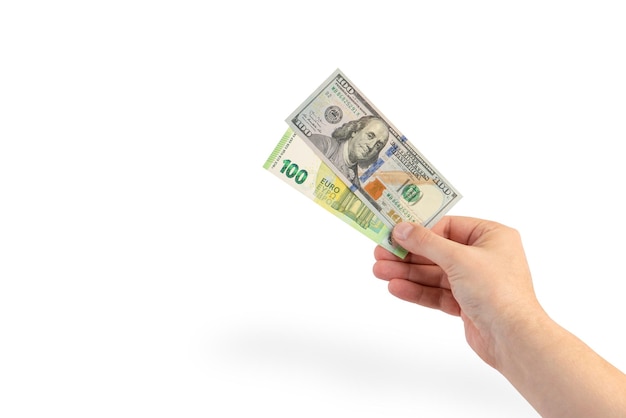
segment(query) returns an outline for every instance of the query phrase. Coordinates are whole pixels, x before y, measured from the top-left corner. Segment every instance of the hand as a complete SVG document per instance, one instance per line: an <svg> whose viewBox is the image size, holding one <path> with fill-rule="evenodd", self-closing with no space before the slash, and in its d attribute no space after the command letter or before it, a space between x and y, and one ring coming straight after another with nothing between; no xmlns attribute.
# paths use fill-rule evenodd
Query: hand
<svg viewBox="0 0 626 418"><path fill-rule="evenodd" d="M416 224L400 223L393 229L393 239L410 252L403 261L380 246L375 249L374 276L389 281L388 288L391 294L401 299L455 315L460 315L464 323L466 339L471 348L487 363L496 368L497 361L496 340L518 320L528 321L537 316L546 316L536 298L528 265L518 231L495 222L466 217L444 217L431 230Z"/></svg>
<svg viewBox="0 0 626 418"><path fill-rule="evenodd" d="M542 309L534 292L531 276L519 234L516 230L494 222L464 217L445 217L430 230L416 224L400 223L393 230L393 239L410 252L403 261L381 247L376 247L373 271L376 276L389 282L389 291L399 298L462 317L465 327L466 339L474 351L486 362L503 374L543 417L626 417L626 375L605 360L579 339L552 320Z"/></svg>

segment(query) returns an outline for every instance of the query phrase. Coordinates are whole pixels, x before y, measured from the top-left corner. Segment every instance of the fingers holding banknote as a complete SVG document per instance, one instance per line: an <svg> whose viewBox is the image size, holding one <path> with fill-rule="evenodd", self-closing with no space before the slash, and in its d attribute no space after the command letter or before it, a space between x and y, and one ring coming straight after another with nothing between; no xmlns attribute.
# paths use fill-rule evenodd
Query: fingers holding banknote
<svg viewBox="0 0 626 418"><path fill-rule="evenodd" d="M431 308L439 309L447 313L458 316L460 312L459 307L451 292L447 275L443 269L426 258L410 252L404 260L392 254L380 246L375 249L376 262L373 269L375 275L381 279L389 281L388 289L391 294L403 300Z"/></svg>
<svg viewBox="0 0 626 418"><path fill-rule="evenodd" d="M541 311L533 289L531 276L519 234L516 230L498 223L469 217L444 217L431 229L415 224L401 223L394 227L392 238L410 253L403 260L380 247L375 249L374 276L389 281L389 292L398 298L424 306L437 309L452 315L459 315L463 318L469 339L489 337L497 321L502 318L509 318Z"/></svg>

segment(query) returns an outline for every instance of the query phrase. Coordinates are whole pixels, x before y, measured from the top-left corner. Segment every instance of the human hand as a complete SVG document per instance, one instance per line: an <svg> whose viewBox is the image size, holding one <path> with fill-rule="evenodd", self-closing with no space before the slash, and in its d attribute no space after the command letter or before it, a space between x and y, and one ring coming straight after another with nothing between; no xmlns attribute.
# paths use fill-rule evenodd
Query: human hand
<svg viewBox="0 0 626 418"><path fill-rule="evenodd" d="M497 360L497 340L519 320L526 321L545 315L536 298L528 265L519 233L515 230L495 222L466 217L444 217L430 230L417 224L403 223L396 225L393 231L393 239L410 252L403 261L380 246L375 251L374 276L389 281L388 288L391 294L401 299L462 317L467 342L484 361L496 368Z"/></svg>

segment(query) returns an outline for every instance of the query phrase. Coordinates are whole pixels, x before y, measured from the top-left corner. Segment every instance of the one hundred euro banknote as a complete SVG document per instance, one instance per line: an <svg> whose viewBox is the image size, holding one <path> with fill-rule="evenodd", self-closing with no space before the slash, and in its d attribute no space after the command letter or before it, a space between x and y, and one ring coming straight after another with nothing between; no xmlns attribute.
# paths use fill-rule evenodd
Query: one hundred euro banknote
<svg viewBox="0 0 626 418"><path fill-rule="evenodd" d="M371 209L360 200L346 185L292 129L288 128L266 161L263 167L306 196L375 242L403 259L407 253L405 249L392 243L390 237L391 229L374 214Z"/></svg>
<svg viewBox="0 0 626 418"><path fill-rule="evenodd" d="M346 184L389 228L402 221L419 223L430 228L462 198L461 194L365 96L338 68L286 119L287 123L298 136L326 163L342 182Z"/></svg>

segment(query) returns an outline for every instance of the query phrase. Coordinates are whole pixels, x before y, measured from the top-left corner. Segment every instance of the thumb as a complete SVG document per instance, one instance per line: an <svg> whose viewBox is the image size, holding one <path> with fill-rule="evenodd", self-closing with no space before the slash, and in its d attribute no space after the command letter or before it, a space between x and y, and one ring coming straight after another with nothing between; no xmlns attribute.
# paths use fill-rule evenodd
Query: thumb
<svg viewBox="0 0 626 418"><path fill-rule="evenodd" d="M421 225L408 222L402 222L395 225L392 231L392 237L397 243L410 252L417 255L425 257L445 270L455 264L457 253L461 245L453 241L447 239L437 234L431 230Z"/></svg>

